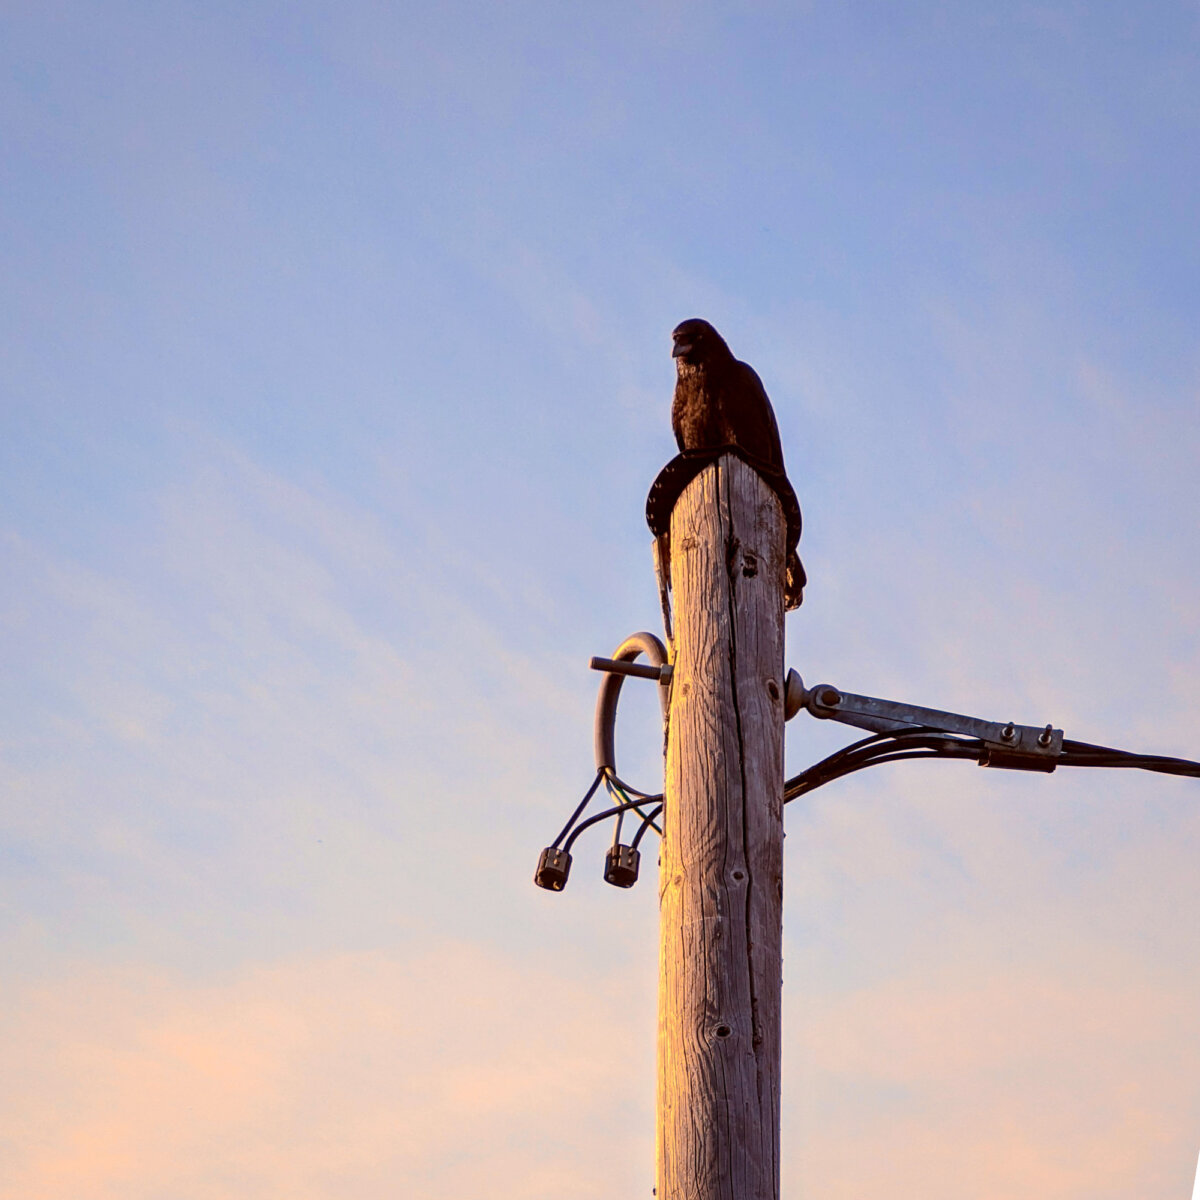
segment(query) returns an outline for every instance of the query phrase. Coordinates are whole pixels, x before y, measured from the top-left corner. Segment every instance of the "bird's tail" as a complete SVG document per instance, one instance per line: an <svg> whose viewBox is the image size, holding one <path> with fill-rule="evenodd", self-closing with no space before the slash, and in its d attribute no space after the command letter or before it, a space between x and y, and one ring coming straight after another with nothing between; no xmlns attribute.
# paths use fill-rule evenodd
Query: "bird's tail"
<svg viewBox="0 0 1200 1200"><path fill-rule="evenodd" d="M806 572L794 548L788 551L786 562L785 598L785 610L790 611L799 607L803 599L803 589L807 582Z"/></svg>

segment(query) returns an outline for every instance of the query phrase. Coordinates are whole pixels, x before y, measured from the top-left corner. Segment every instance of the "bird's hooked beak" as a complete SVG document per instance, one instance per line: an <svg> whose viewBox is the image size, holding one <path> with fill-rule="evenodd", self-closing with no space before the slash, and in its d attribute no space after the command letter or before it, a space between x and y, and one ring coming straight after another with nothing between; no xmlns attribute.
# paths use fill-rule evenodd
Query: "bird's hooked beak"
<svg viewBox="0 0 1200 1200"><path fill-rule="evenodd" d="M686 356L692 349L692 344L682 339L679 339L674 342L672 353L672 358L678 358Z"/></svg>

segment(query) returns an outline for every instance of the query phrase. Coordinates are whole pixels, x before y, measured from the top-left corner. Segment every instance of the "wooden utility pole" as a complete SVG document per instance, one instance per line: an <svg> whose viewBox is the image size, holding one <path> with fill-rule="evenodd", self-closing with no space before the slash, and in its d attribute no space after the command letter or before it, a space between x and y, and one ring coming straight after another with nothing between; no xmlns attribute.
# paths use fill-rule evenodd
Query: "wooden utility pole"
<svg viewBox="0 0 1200 1200"><path fill-rule="evenodd" d="M686 445L688 438L712 432L705 422L722 416L721 396L687 390L697 378L681 368L674 422L682 451L659 472L646 502L669 650L652 633L636 633L621 643L613 659L592 658L592 667L608 673L596 703L596 776L557 838L542 851L534 878L539 887L561 892L570 874L572 845L585 829L613 817L618 823L605 863L605 881L626 888L637 880L641 837L660 815L660 944L656 1190L658 1200L779 1200L782 952L783 732L785 717L801 710L872 733L805 770L785 785L791 799L866 766L910 758L972 759L983 766L1049 773L1059 765L1136 768L1200 778L1200 762L1120 751L1065 739L1062 729L1004 723L848 692L825 683L808 690L795 672L783 675L784 604L799 605L805 572L794 552L800 529L800 508L781 468L745 450L743 444ZM662 797L627 787L616 774L614 727L621 680L628 675L654 679L668 709L665 782ZM689 320L674 332L677 359L693 353L692 335L720 339L706 323ZM602 782L617 802L605 812L580 819ZM630 812L641 822L630 844L620 843L620 821Z"/></svg>
<svg viewBox="0 0 1200 1200"><path fill-rule="evenodd" d="M734 455L724 455L694 478L677 500L670 520L670 575L673 604L673 681L666 756L664 832L660 861L660 946L656 1192L659 1200L779 1200L784 677L783 651L785 522L777 495L750 466Z"/></svg>

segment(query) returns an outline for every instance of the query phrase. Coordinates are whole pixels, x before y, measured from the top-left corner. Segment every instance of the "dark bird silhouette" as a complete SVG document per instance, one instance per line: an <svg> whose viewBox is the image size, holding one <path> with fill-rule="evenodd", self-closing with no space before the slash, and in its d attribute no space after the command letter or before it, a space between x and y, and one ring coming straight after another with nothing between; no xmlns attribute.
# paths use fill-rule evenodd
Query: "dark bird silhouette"
<svg viewBox="0 0 1200 1200"><path fill-rule="evenodd" d="M702 319L690 319L680 324L672 333L677 371L677 379L672 410L672 425L680 450L710 449L735 445L757 460L781 472L784 468L779 434L772 407L759 377L749 365L735 359L724 340L712 325Z"/></svg>
<svg viewBox="0 0 1200 1200"><path fill-rule="evenodd" d="M677 378L672 409L672 427L681 452L708 451L728 447L737 449L776 490L787 512L789 502L795 508L795 498L786 476L779 433L773 409L759 376L748 364L735 359L726 342L711 324L697 317L678 324L672 335ZM788 545L786 603L789 610L800 605L805 576L794 546L799 534L799 513L796 507L796 527Z"/></svg>

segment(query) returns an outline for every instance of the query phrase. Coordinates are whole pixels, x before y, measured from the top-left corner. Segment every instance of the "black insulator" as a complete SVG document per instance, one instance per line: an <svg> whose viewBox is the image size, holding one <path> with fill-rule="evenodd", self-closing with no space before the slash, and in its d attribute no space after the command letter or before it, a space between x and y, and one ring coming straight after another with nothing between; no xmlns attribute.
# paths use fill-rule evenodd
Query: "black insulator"
<svg viewBox="0 0 1200 1200"><path fill-rule="evenodd" d="M604 878L607 883L622 888L632 887L637 882L640 860L640 852L631 846L617 843L608 849L605 860Z"/></svg>
<svg viewBox="0 0 1200 1200"><path fill-rule="evenodd" d="M534 878L535 885L548 890L562 891L567 883L572 860L571 853L552 846L546 848L541 852Z"/></svg>

